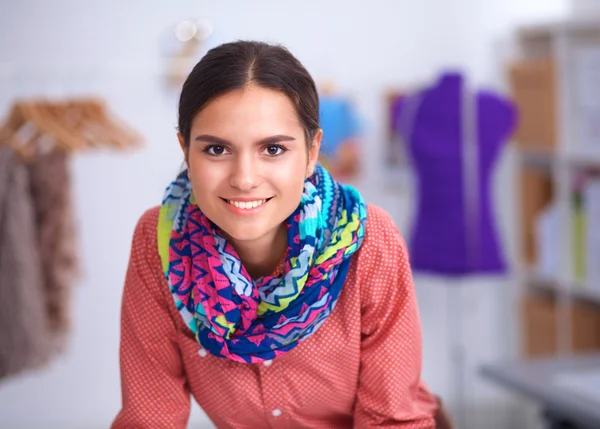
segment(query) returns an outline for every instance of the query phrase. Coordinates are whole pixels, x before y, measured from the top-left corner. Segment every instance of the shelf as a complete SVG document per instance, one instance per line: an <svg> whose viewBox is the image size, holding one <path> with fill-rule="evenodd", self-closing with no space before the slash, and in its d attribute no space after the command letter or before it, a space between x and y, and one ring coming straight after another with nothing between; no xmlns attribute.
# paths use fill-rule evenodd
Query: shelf
<svg viewBox="0 0 600 429"><path fill-rule="evenodd" d="M557 280L553 278L531 274L526 277L526 284L531 287L556 293L565 293L573 298L597 304L600 304L600 290L596 290L586 287L582 282L575 282L568 288L562 288Z"/></svg>
<svg viewBox="0 0 600 429"><path fill-rule="evenodd" d="M525 148L519 148L518 150L521 162L525 164L543 168L551 168L562 161L571 168L600 169L600 154L568 153L561 155L547 149Z"/></svg>
<svg viewBox="0 0 600 429"><path fill-rule="evenodd" d="M574 153L572 154L567 154L566 157L568 163L571 167L586 168L600 168L600 154L586 154L582 153L578 154Z"/></svg>
<svg viewBox="0 0 600 429"><path fill-rule="evenodd" d="M524 148L519 148L519 151L521 162L525 164L543 168L551 168L556 161L556 155L550 150L546 149Z"/></svg>
<svg viewBox="0 0 600 429"><path fill-rule="evenodd" d="M533 39L545 37L552 37L563 32L570 33L583 33L592 31L596 31L600 29L600 16L597 14L586 14L588 15L575 16L561 20L539 24L521 26L517 31L519 37L526 39Z"/></svg>

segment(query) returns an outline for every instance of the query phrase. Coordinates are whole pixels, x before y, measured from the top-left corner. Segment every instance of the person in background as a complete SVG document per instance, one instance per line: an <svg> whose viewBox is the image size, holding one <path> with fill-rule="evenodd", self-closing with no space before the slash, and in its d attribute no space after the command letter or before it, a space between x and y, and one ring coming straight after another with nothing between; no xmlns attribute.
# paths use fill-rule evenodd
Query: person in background
<svg viewBox="0 0 600 429"><path fill-rule="evenodd" d="M199 61L183 85L179 106L179 141L188 167L167 186L161 205L144 212L136 226L122 300L120 357L122 406L111 428L186 428L192 395L217 428L429 428L450 426L442 406L421 381L422 352L420 323L406 245L390 216L380 208L367 203L356 189L337 183L317 161L322 134L319 124L318 95L313 79L299 61L283 46L242 40L214 47Z"/></svg>

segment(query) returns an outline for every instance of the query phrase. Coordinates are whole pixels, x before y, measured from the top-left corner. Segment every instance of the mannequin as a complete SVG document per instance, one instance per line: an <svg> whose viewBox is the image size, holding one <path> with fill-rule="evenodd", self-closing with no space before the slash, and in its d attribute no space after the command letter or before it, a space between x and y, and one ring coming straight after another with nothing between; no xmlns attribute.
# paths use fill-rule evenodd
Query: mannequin
<svg viewBox="0 0 600 429"><path fill-rule="evenodd" d="M412 268L416 271L453 276L473 274L499 274L505 272L506 264L499 240L492 207L491 186L492 173L501 150L513 130L516 119L516 109L509 100L487 91L470 92L461 73L449 72L442 75L432 86L406 98L396 109L400 119L398 132L406 143L406 150L414 168L418 203L410 240Z"/></svg>
<svg viewBox="0 0 600 429"><path fill-rule="evenodd" d="M491 186L494 167L503 147L513 131L516 123L516 108L509 100L488 91L471 91L460 73L447 71L434 84L402 99L395 109L398 119L397 132L404 144L404 150L413 167L417 204L409 241L412 268L415 273L438 275L458 280L467 275L502 274L506 272L506 263L497 232L492 205ZM466 399L465 394L466 352L462 331L462 300L460 292L461 281L449 282L443 284L454 284L453 293L448 295L448 331L454 375L457 428L466 426Z"/></svg>

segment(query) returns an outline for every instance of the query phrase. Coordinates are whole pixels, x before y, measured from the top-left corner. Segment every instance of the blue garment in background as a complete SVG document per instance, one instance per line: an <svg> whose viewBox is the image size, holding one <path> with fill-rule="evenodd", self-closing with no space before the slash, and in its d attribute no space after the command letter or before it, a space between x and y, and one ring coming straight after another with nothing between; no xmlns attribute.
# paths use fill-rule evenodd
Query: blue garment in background
<svg viewBox="0 0 600 429"><path fill-rule="evenodd" d="M320 96L320 125L323 130L323 138L321 146L321 151L325 156L330 157L335 155L340 145L346 140L351 138L358 137L359 129L359 121L349 101L341 97L333 96Z"/></svg>

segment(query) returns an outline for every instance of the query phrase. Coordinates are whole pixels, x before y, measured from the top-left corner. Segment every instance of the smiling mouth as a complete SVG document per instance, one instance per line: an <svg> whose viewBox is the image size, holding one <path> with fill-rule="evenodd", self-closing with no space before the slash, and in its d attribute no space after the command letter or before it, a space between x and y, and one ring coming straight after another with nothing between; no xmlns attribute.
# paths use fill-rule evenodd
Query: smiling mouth
<svg viewBox="0 0 600 429"><path fill-rule="evenodd" d="M272 199L274 197L270 197L270 198L251 201L243 201L245 202L240 201L230 200L224 198L220 198L227 203L232 205L239 209L246 210L248 210L256 208L262 205Z"/></svg>

